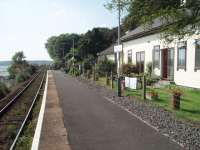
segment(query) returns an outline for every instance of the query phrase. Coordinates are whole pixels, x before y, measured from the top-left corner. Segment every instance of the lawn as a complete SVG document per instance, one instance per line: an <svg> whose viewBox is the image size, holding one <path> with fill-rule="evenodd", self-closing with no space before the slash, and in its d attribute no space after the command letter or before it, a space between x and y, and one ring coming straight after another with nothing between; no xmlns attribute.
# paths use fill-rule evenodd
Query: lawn
<svg viewBox="0 0 200 150"><path fill-rule="evenodd" d="M109 85L106 84L106 77L99 77L97 81L96 82L97 84L105 87L109 89L111 89L111 81L109 81ZM114 83L114 88L116 91L116 82L114 81L113 85Z"/></svg>
<svg viewBox="0 0 200 150"><path fill-rule="evenodd" d="M172 94L171 94L169 89L167 85L166 87L160 88L154 88L154 89L157 93L158 91L159 99L155 101L152 101L152 103L158 106L162 107L167 110L173 113L177 118L185 120L190 121L200 122L200 90L190 89L192 88L185 88L181 87L182 91L183 91L183 95L181 99L181 109L179 110L174 110L172 106ZM126 89L123 93L124 96L127 96L134 97L139 100L142 100L142 90L134 90ZM96 83L102 86L104 86L108 88L111 88L110 85L106 85L106 78L104 77L100 77ZM116 83L114 83L114 90L116 90ZM150 89L151 88L147 88L147 93Z"/></svg>
<svg viewBox="0 0 200 150"><path fill-rule="evenodd" d="M97 84L102 86L106 86L106 78L104 77L99 77L97 81L96 82Z"/></svg>
<svg viewBox="0 0 200 150"><path fill-rule="evenodd" d="M170 92L168 87L163 87L165 88L154 88L154 90L158 93L159 97L159 99L154 101L152 101L152 103L162 107L171 112L172 112L180 119L195 121L200 121L200 91L198 90L187 88L181 88L183 92L183 95L181 99L181 109L179 110L174 110L172 107L172 96ZM124 92L125 96L131 96L136 97L136 98L141 100L142 98L142 90L127 90ZM148 87L147 92L150 90Z"/></svg>

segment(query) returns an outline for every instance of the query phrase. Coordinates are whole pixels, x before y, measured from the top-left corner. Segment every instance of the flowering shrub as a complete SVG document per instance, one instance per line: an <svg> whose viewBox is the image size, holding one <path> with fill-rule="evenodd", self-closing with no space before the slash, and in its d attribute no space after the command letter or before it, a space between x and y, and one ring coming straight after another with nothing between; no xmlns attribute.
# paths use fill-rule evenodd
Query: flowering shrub
<svg viewBox="0 0 200 150"><path fill-rule="evenodd" d="M153 89L151 89L149 93L150 96L153 97L158 97L158 92L157 92Z"/></svg>
<svg viewBox="0 0 200 150"><path fill-rule="evenodd" d="M124 64L122 67L122 71L123 75L130 76L131 73L138 74L138 67L137 69L136 65L130 64Z"/></svg>
<svg viewBox="0 0 200 150"><path fill-rule="evenodd" d="M178 96L179 97L183 95L183 91L180 87L174 86L170 86L169 88L171 93L175 96Z"/></svg>

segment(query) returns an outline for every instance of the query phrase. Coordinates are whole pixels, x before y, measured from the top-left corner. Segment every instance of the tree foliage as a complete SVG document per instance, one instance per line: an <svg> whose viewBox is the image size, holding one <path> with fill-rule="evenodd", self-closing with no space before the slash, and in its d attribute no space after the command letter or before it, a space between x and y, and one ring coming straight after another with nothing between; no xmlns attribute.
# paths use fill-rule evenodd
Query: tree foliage
<svg viewBox="0 0 200 150"><path fill-rule="evenodd" d="M9 92L9 90L6 86L5 84L0 82L0 99L4 98Z"/></svg>
<svg viewBox="0 0 200 150"><path fill-rule="evenodd" d="M198 0L185 0L187 1L181 0L130 0L127 4L126 6L128 11L128 15L124 18L124 25L128 30L133 29L142 24L146 24L151 25L156 18L160 18L163 22L163 26L161 30L162 30L166 38L172 36L177 36L181 38L186 35L190 35L196 33L199 31L200 23L200 1ZM111 0L111 4L115 7L118 2L116 0ZM123 2L127 2L127 0L120 0Z"/></svg>
<svg viewBox="0 0 200 150"><path fill-rule="evenodd" d="M110 61L106 58L106 59L103 60L99 62L97 66L97 70L100 76L110 75L112 73L110 72L116 73L116 64L114 62Z"/></svg>
<svg viewBox="0 0 200 150"><path fill-rule="evenodd" d="M55 62L59 63L60 60L64 59L65 55L69 52L73 45L73 40L76 41L78 41L80 37L79 35L75 34L62 34L58 36L53 36L48 39L46 44L45 45L46 49L47 49L50 56Z"/></svg>
<svg viewBox="0 0 200 150"><path fill-rule="evenodd" d="M83 36L79 42L79 46L78 47L82 53L83 56L87 56L88 54L92 55L96 57L98 53L102 51L108 47L113 43L115 42L117 38L117 34L116 29L100 28L94 28L93 30L89 31Z"/></svg>
<svg viewBox="0 0 200 150"><path fill-rule="evenodd" d="M111 29L105 28L95 28L93 29L88 31L87 33L79 35L77 34L64 34L57 36L53 36L48 39L46 44L45 45L46 49L47 49L50 56L54 61L54 62L58 68L60 67L69 66L71 63L72 56L75 55L74 59L78 62L82 61L86 59L92 55L94 58L97 57L97 54L105 49L115 42L117 38L117 29L115 28ZM73 51L73 39L74 41L74 47L75 49Z"/></svg>
<svg viewBox="0 0 200 150"><path fill-rule="evenodd" d="M36 69L35 67L29 64L28 63L25 59L24 53L21 51L19 52L18 52L13 56L11 65L8 69L9 75L11 79L16 79L16 81L21 82L25 80L30 77L34 72L35 74Z"/></svg>

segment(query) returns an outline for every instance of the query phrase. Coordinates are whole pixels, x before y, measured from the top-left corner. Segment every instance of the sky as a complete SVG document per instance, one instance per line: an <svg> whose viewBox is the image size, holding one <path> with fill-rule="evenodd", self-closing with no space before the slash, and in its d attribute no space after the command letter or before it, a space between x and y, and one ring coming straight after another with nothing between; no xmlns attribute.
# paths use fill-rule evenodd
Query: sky
<svg viewBox="0 0 200 150"><path fill-rule="evenodd" d="M48 38L54 35L58 35L64 33L84 33L93 28L94 27L112 27L117 26L117 13L108 11L104 6L108 0L0 0L0 61L10 60L16 51L24 51L27 60L50 60L48 53L44 46L45 43Z"/></svg>

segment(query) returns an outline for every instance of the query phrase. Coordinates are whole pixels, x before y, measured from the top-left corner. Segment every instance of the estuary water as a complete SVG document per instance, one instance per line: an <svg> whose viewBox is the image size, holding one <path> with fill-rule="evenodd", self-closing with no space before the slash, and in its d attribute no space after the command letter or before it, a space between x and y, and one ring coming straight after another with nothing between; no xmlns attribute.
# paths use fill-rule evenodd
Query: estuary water
<svg viewBox="0 0 200 150"><path fill-rule="evenodd" d="M7 75L8 77L8 71L7 70L9 66L9 64L7 63L0 62L0 76L6 77Z"/></svg>

